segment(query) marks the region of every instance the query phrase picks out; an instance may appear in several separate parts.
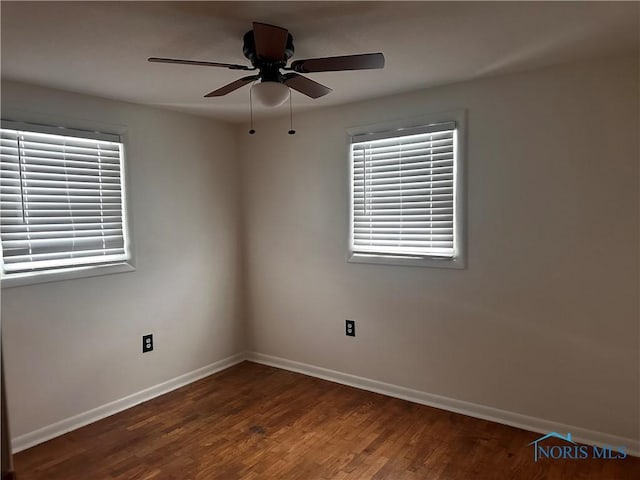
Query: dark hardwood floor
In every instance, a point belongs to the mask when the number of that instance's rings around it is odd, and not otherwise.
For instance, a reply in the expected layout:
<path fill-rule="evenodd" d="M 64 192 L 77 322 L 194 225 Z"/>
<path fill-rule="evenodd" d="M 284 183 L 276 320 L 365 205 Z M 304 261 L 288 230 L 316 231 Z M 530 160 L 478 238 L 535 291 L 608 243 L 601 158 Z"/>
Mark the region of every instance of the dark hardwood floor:
<path fill-rule="evenodd" d="M 631 457 L 621 460 L 559 460 L 543 459 L 534 464 L 532 447 L 527 446 L 538 434 L 424 406 L 245 361 L 225 371 L 15 455 L 15 464 L 18 480 L 189 480 L 278 479 L 294 480 L 385 480 L 580 479 L 627 480 L 640 478 L 640 459 Z"/>

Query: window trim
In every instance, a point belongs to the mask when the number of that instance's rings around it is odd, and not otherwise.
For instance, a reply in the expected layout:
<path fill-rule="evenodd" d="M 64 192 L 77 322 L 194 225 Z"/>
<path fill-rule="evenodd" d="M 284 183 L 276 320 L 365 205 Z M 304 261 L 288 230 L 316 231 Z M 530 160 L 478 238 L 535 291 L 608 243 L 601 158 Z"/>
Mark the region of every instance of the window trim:
<path fill-rule="evenodd" d="M 347 254 L 347 262 L 355 263 L 461 269 L 466 268 L 466 248 L 467 244 L 466 223 L 466 109 L 455 110 L 428 114 L 418 117 L 395 120 L 363 126 L 351 127 L 347 129 L 347 173 L 349 212 L 347 238 L 348 249 Z M 429 255 L 412 257 L 404 256 L 400 257 L 389 255 L 366 254 L 359 252 L 354 252 L 353 239 L 354 218 L 353 203 L 353 166 L 350 153 L 351 145 L 355 140 L 360 140 L 366 136 L 373 139 L 382 136 L 389 136 L 390 131 L 408 130 L 447 122 L 455 122 L 456 126 L 455 147 L 456 161 L 454 167 L 454 233 L 454 247 L 455 253 L 454 257 L 441 257 Z"/>
<path fill-rule="evenodd" d="M 100 140 L 117 141 L 122 142 L 121 175 L 123 206 L 123 219 L 125 248 L 128 253 L 128 258 L 123 261 L 116 261 L 112 263 L 81 265 L 39 271 L 5 274 L 0 267 L 1 283 L 1 289 L 44 283 L 135 271 L 136 269 L 134 246 L 132 235 L 130 198 L 127 162 L 128 131 L 126 126 L 122 125 L 107 124 L 69 118 L 52 117 L 41 113 L 21 111 L 3 112 L 1 123 L 3 128 L 8 128 L 34 131 L 40 133 L 63 134 L 64 130 L 77 132 L 87 137 Z M 0 244 L 0 265 L 3 260 L 1 242 Z"/>

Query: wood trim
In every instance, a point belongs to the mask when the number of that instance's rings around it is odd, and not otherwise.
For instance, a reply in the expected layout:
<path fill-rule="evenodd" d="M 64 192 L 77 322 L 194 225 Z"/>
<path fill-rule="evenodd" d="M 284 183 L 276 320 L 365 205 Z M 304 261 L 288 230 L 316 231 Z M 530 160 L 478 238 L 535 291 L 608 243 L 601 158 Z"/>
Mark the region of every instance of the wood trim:
<path fill-rule="evenodd" d="M 157 385 L 135 393 L 123 398 L 46 426 L 37 430 L 12 438 L 13 453 L 16 453 L 92 423 L 152 399 L 189 384 L 246 360 L 246 353 L 239 353 L 174 378 Z"/>
<path fill-rule="evenodd" d="M 533 446 L 539 434 L 426 406 L 251 362 L 244 362 L 155 399 L 16 455 L 15 466 L 18 476 L 36 480 L 86 480 L 101 479 L 126 480 L 148 478 L 167 480 L 190 479 L 367 480 L 379 479 L 412 480 L 424 479 L 473 480 L 515 479 L 522 480 L 562 480 L 582 478 L 631 479 L 640 469 L 640 458 L 602 457 L 587 447 L 587 457 L 539 459 Z M 556 446 L 561 452 L 567 447 L 563 439 L 544 439 L 546 447 Z"/>
<path fill-rule="evenodd" d="M 265 354 L 250 352 L 235 355 L 132 395 L 26 434 L 13 438 L 13 452 L 16 453 L 116 413 L 227 368 L 246 359 L 258 363 L 296 372 L 350 386 L 461 414 L 539 433 L 547 433 L 551 431 L 572 432 L 574 438 L 581 443 L 599 446 L 608 445 L 627 445 L 629 455 L 640 457 L 640 441 L 574 426 L 450 398 L 395 385 Z"/>
<path fill-rule="evenodd" d="M 256 352 L 252 352 L 247 355 L 247 359 L 254 362 L 303 374 L 381 394 L 485 420 L 534 432 L 545 434 L 552 431 L 561 432 L 571 432 L 574 439 L 578 442 L 601 447 L 606 446 L 626 446 L 628 454 L 640 458 L 640 440 L 623 437 L 517 413 L 433 394 L 341 372 Z"/>
<path fill-rule="evenodd" d="M 2 476 L 2 480 L 9 479 L 14 479 L 15 475 L 12 473 L 13 469 L 13 462 L 10 437 L 7 408 L 6 406 L 5 383 L 3 353 L 0 345 L 0 411 L 1 437 L 0 468 Z M 0 343 L 2 341 L 0 335 Z"/>

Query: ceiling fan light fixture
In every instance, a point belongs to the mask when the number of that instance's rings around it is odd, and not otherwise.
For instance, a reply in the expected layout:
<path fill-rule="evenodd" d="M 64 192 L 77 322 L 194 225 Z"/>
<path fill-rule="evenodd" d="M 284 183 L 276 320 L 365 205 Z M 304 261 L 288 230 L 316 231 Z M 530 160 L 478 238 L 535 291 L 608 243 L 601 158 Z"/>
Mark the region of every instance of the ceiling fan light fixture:
<path fill-rule="evenodd" d="M 264 106 L 271 107 L 275 107 L 284 103 L 289 97 L 289 88 L 285 85 L 281 83 L 272 81 L 263 81 L 253 85 L 251 88 L 253 93 L 256 97 Z"/>

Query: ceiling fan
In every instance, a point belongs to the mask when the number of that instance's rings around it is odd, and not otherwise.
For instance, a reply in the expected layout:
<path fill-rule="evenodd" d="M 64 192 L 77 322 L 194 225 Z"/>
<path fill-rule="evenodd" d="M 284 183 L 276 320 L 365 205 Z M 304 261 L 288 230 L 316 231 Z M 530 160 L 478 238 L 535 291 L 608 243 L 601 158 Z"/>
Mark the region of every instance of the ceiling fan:
<path fill-rule="evenodd" d="M 278 106 L 289 97 L 289 88 L 315 99 L 331 93 L 332 89 L 299 74 L 302 73 L 373 69 L 384 68 L 385 59 L 383 53 L 374 53 L 296 60 L 287 67 L 287 63 L 294 53 L 293 36 L 284 28 L 263 23 L 253 22 L 253 29 L 244 34 L 243 41 L 243 54 L 251 62 L 251 67 L 245 65 L 155 57 L 147 58 L 151 62 L 206 66 L 227 68 L 232 70 L 257 71 L 260 73 L 240 78 L 205 95 L 205 97 L 216 97 L 223 96 L 253 82 L 260 81 L 253 86 L 252 90 L 265 106 Z M 281 73 L 281 70 L 287 71 L 291 73 Z"/>

